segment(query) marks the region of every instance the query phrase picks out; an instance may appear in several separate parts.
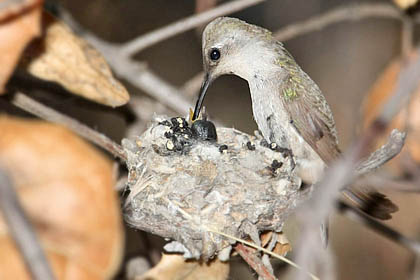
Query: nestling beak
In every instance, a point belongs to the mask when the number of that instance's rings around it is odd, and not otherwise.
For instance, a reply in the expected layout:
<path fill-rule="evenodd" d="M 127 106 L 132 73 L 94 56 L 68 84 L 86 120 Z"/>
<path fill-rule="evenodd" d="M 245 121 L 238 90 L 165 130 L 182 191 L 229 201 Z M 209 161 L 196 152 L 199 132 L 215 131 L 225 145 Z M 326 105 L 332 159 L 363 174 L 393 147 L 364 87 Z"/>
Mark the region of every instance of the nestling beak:
<path fill-rule="evenodd" d="M 204 99 L 206 92 L 213 79 L 212 78 L 209 73 L 206 73 L 202 84 L 201 87 L 197 102 L 195 107 L 192 119 L 193 121 L 197 119 L 200 113 Z"/>

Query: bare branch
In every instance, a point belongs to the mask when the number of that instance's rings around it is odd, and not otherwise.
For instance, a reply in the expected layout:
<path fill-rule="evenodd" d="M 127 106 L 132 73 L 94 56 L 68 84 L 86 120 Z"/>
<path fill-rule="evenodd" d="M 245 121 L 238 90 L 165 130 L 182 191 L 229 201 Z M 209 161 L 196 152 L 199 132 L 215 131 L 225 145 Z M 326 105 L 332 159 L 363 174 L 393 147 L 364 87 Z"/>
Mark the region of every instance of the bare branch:
<path fill-rule="evenodd" d="M 401 41 L 401 49 L 402 55 L 404 58 L 408 58 L 409 54 L 413 51 L 413 47 L 414 23 L 413 20 L 409 17 L 405 16 L 402 20 Z"/>
<path fill-rule="evenodd" d="M 394 129 L 388 139 L 388 142 L 379 149 L 374 152 L 365 160 L 359 164 L 356 169 L 357 175 L 360 176 L 368 173 L 380 167 L 400 153 L 401 150 L 404 144 L 406 134 L 398 131 L 399 130 Z"/>
<path fill-rule="evenodd" d="M 416 241 L 405 236 L 397 231 L 393 229 L 373 218 L 367 215 L 361 211 L 351 206 L 344 202 L 339 202 L 339 211 L 352 218 L 352 219 L 360 221 L 361 223 L 383 235 L 393 241 L 401 245 L 414 252 L 415 254 L 420 255 L 420 243 Z"/>
<path fill-rule="evenodd" d="M 88 41 L 103 54 L 118 76 L 125 79 L 133 85 L 142 90 L 163 104 L 175 111 L 182 114 L 186 114 L 192 106 L 190 102 L 183 97 L 184 95 L 180 90 L 169 83 L 165 81 L 153 72 L 143 63 L 135 61 L 123 55 L 118 47 L 112 44 L 102 40 L 89 32 L 83 32 L 84 38 Z"/>
<path fill-rule="evenodd" d="M 55 279 L 45 255 L 40 245 L 35 232 L 19 201 L 9 177 L 7 175 L 4 170 L 0 170 L 0 208 L 7 223 L 10 234 L 17 246 L 33 279 L 40 280 L 50 280 Z"/>
<path fill-rule="evenodd" d="M 255 250 L 251 250 L 247 248 L 244 244 L 240 243 L 238 243 L 235 247 L 236 252 L 240 255 L 249 266 L 259 275 L 261 279 L 268 280 L 276 280 L 277 278 L 273 275 L 270 272 L 265 266 L 260 258 L 258 258 L 255 254 Z"/>
<path fill-rule="evenodd" d="M 332 210 L 340 191 L 344 186 L 348 185 L 357 174 L 356 167 L 358 161 L 365 156 L 371 144 L 386 131 L 389 123 L 402 107 L 413 92 L 419 80 L 420 60 L 418 57 L 415 61 L 410 61 L 400 73 L 398 79 L 397 85 L 393 93 L 383 108 L 379 116 L 365 132 L 342 157 L 332 164 L 321 181 L 315 187 L 317 188 L 313 195 L 303 208 L 300 216 L 299 216 L 304 226 L 302 233 L 301 245 L 307 237 L 309 240 L 317 231 L 318 226 L 324 222 L 328 215 Z M 298 247 L 298 259 L 304 267 L 308 267 L 308 261 L 314 261 L 317 259 L 316 254 L 319 250 L 319 245 L 313 242 L 310 247 L 306 245 Z M 311 212 L 310 218 L 304 216 L 305 213 Z"/>
<path fill-rule="evenodd" d="M 399 75 L 398 78 L 395 89 L 393 93 L 388 101 L 383 107 L 381 115 L 378 118 L 376 123 L 382 126 L 389 123 L 395 115 L 399 112 L 400 108 L 408 102 L 411 94 L 417 89 L 419 83 L 420 77 L 420 60 L 418 57 L 412 61 L 407 61 Z M 420 51 L 419 46 L 415 51 L 417 56 L 419 55 Z"/>
<path fill-rule="evenodd" d="M 150 32 L 122 45 L 121 50 L 122 55 L 128 57 L 133 55 L 138 52 L 159 42 L 196 27 L 205 23 L 217 17 L 232 13 L 263 2 L 265 0 L 235 0 L 237 1 L 232 1 L 205 12 L 182 19 L 162 28 Z"/>
<path fill-rule="evenodd" d="M 183 91 L 185 95 L 187 97 L 192 97 L 198 94 L 198 92 L 204 79 L 204 72 L 199 72 L 191 78 L 185 82 L 181 89 L 182 93 Z"/>
<path fill-rule="evenodd" d="M 324 28 L 329 25 L 343 21 L 358 20 L 365 18 L 371 18 L 375 17 L 382 18 L 390 18 L 399 19 L 403 18 L 403 14 L 393 6 L 389 4 L 382 4 L 380 3 L 374 4 L 368 3 L 370 4 L 363 4 L 346 6 L 337 8 L 322 14 L 294 24 L 291 24 L 279 30 L 273 34 L 275 38 L 281 41 L 285 41 L 304 34 Z"/>
<path fill-rule="evenodd" d="M 359 180 L 356 184 L 361 186 L 366 185 L 375 187 L 377 189 L 386 189 L 394 191 L 405 192 L 416 192 L 416 193 L 420 192 L 420 178 L 416 177 L 411 179 L 404 180 L 400 180 L 391 178 L 388 178 L 383 175 L 377 175 L 373 174 Z"/>
<path fill-rule="evenodd" d="M 120 145 L 116 143 L 106 136 L 71 118 L 47 106 L 42 104 L 20 92 L 16 92 L 11 102 L 16 106 L 43 119 L 62 125 L 66 127 L 82 137 L 96 144 L 120 159 L 126 160 L 126 154 Z"/>

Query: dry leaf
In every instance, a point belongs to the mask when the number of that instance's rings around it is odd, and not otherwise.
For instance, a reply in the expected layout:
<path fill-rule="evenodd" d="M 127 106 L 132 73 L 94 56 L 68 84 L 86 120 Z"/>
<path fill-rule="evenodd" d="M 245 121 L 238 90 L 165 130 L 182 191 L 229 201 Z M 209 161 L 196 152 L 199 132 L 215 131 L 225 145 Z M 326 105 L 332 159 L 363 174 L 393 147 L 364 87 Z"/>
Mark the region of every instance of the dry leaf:
<path fill-rule="evenodd" d="M 418 1 L 419 0 L 393 0 L 396 5 L 402 9 L 407 9 L 415 5 Z"/>
<path fill-rule="evenodd" d="M 19 197 L 37 232 L 57 279 L 107 279 L 115 272 L 119 265 L 123 243 L 123 236 L 119 203 L 113 188 L 115 183 L 112 174 L 112 163 L 94 148 L 64 128 L 41 121 L 36 121 L 0 116 L 0 164 L 9 172 L 16 187 Z M 7 227 L 0 216 L 0 279 L 30 279 L 23 262 L 11 238 L 7 232 Z"/>
<path fill-rule="evenodd" d="M 262 234 L 261 235 L 261 241 L 262 247 L 267 247 L 271 240 L 273 236 L 273 235 L 277 235 L 277 240 L 276 244 L 272 250 L 272 252 L 273 252 L 282 256 L 286 256 L 288 252 L 290 252 L 292 249 L 291 245 L 288 240 L 286 236 L 283 232 L 277 233 L 270 231 Z"/>
<path fill-rule="evenodd" d="M 39 35 L 40 31 L 39 23 L 43 0 L 25 0 L 23 1 L 2 1 L 0 4 L 0 56 L 0 94 L 4 92 L 4 87 L 13 72 L 22 52 L 30 40 L 35 36 Z"/>
<path fill-rule="evenodd" d="M 288 252 L 292 251 L 292 248 L 290 243 L 289 242 L 289 241 L 284 233 L 276 233 L 277 235 L 277 241 L 276 245 L 273 250 L 273 252 L 277 254 L 282 256 L 286 256 Z"/>
<path fill-rule="evenodd" d="M 386 135 L 375 144 L 378 147 L 384 144 L 387 136 L 393 128 L 405 131 L 408 127 L 408 133 L 405 144 L 400 154 L 386 165 L 396 173 L 396 175 L 401 174 L 402 170 L 399 164 L 399 159 L 401 155 L 407 154 L 418 163 L 420 163 L 420 85 L 412 96 L 409 105 L 399 112 L 388 126 L 388 132 L 382 135 Z M 390 63 L 376 81 L 364 101 L 363 108 L 363 127 L 366 128 L 381 111 L 382 107 L 394 91 L 397 82 L 398 76 L 402 69 L 404 61 L 401 59 L 397 59 Z M 417 53 L 413 52 L 407 59 L 412 60 L 418 59 Z"/>
<path fill-rule="evenodd" d="M 76 35 L 65 25 L 46 13 L 43 13 L 43 37 L 31 43 L 25 52 L 20 66 L 38 78 L 58 83 L 66 89 L 73 93 L 102 104 L 114 107 L 126 104 L 129 99 L 128 93 L 122 84 L 113 77 L 112 73 L 103 56 L 85 41 Z"/>
<path fill-rule="evenodd" d="M 206 263 L 195 261 L 186 261 L 182 255 L 172 254 L 163 254 L 161 261 L 154 267 L 146 273 L 133 279 L 138 280 L 199 280 L 203 279 L 222 280 L 227 279 L 229 274 L 229 263 L 222 262 L 216 258 L 210 262 Z"/>

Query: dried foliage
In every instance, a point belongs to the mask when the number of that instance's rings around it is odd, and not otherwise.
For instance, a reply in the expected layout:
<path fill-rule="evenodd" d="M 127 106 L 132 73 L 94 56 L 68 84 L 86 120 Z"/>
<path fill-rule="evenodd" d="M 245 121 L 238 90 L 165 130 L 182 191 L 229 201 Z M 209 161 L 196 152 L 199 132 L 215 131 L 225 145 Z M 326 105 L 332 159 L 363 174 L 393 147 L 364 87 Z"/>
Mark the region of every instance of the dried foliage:
<path fill-rule="evenodd" d="M 123 105 L 128 102 L 129 98 L 128 93 L 122 84 L 114 78 L 110 69 L 102 55 L 82 39 L 74 34 L 66 25 L 44 12 L 43 17 L 43 34 L 42 38 L 31 43 L 25 52 L 20 66 L 36 77 L 46 80 L 56 82 L 68 90 L 73 93 L 102 104 L 114 107 Z"/>
<path fill-rule="evenodd" d="M 202 279 L 223 280 L 228 279 L 229 273 L 229 263 L 221 261 L 217 259 L 207 263 L 198 261 L 187 261 L 183 256 L 176 254 L 163 254 L 159 263 L 143 275 L 133 278 L 133 280 L 166 280 L 170 279 L 175 280 L 198 280 Z"/>
<path fill-rule="evenodd" d="M 285 256 L 288 252 L 292 251 L 292 247 L 288 240 L 286 236 L 283 232 L 276 233 L 271 231 L 270 231 L 261 235 L 261 242 L 263 247 L 268 247 L 269 250 L 279 255 Z"/>
<path fill-rule="evenodd" d="M 402 9 L 407 9 L 415 5 L 418 1 L 419 0 L 393 0 L 393 1 L 396 5 Z"/>
<path fill-rule="evenodd" d="M 39 35 L 40 31 L 40 18 L 43 0 L 26 0 L 24 1 L 8 1 L 1 3 L 0 8 L 0 66 L 0 94 L 4 92 L 4 87 L 13 72 L 22 52 L 29 41 L 31 41 L 33 37 Z"/>
<path fill-rule="evenodd" d="M 0 165 L 7 170 L 15 184 L 19 197 L 37 232 L 57 279 L 105 279 L 111 276 L 118 267 L 122 251 L 123 239 L 119 203 L 113 189 L 115 182 L 112 176 L 112 165 L 106 158 L 85 142 L 65 129 L 42 121 L 34 121 L 0 116 L 0 130 L 2 134 L 0 141 Z M 8 232 L 3 220 L 0 221 L 0 279 L 29 279 L 25 266 Z"/>
<path fill-rule="evenodd" d="M 394 128 L 407 131 L 406 143 L 401 153 L 395 160 L 390 162 L 388 166 L 393 169 L 396 175 L 404 171 L 400 162 L 403 155 L 411 157 L 415 162 L 420 163 L 420 83 L 419 86 L 412 95 L 409 103 L 396 115 L 388 126 L 388 133 Z M 411 61 L 418 59 L 418 51 L 415 51 L 405 58 L 398 58 L 391 62 L 380 75 L 369 92 L 363 104 L 363 127 L 366 128 L 376 118 L 383 108 L 383 106 L 395 91 L 398 78 L 405 64 Z M 376 142 L 377 147 L 383 144 L 386 140 L 385 135 Z"/>

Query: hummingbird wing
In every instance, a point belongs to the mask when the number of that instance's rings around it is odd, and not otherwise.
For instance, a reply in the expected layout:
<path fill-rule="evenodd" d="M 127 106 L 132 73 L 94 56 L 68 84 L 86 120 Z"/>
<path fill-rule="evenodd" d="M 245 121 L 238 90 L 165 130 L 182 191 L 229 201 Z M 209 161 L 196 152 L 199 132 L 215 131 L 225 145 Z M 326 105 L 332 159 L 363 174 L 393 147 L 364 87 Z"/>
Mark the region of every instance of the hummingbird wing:
<path fill-rule="evenodd" d="M 338 140 L 332 113 L 323 95 L 317 85 L 302 70 L 298 69 L 301 73 L 291 72 L 281 84 L 281 92 L 284 105 L 290 116 L 290 121 L 301 136 L 327 164 L 338 157 L 341 153 L 338 147 Z M 345 188 L 342 193 L 360 209 L 373 217 L 384 220 L 391 218 L 391 214 L 397 211 L 398 207 L 384 195 L 369 187 L 359 188 Z"/>
<path fill-rule="evenodd" d="M 288 111 L 290 117 L 290 121 L 298 132 L 303 138 L 314 150 L 321 158 L 324 162 L 328 163 L 335 159 L 340 155 L 340 151 L 338 147 L 338 140 L 333 116 L 325 98 L 316 84 L 311 80 L 309 76 L 300 69 L 296 69 L 296 71 L 292 71 L 286 76 L 281 84 L 280 92 L 284 104 L 284 108 Z"/>

